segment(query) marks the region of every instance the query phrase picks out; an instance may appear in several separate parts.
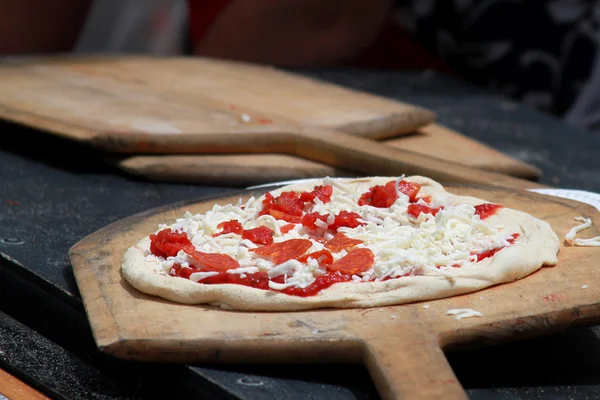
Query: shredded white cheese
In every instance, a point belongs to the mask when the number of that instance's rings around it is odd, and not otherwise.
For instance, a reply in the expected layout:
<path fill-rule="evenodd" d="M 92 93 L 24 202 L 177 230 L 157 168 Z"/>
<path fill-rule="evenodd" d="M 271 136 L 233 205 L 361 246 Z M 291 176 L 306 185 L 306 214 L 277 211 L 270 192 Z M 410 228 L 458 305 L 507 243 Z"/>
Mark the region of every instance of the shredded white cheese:
<path fill-rule="evenodd" d="M 577 233 L 584 230 L 589 229 L 592 225 L 592 220 L 582 216 L 575 217 L 576 221 L 582 222 L 583 223 L 574 227 L 566 234 L 565 239 L 568 243 L 574 246 L 581 246 L 600 247 L 600 236 L 595 237 L 586 239 L 576 238 Z"/>
<path fill-rule="evenodd" d="M 308 203 L 304 209 L 305 213 L 317 212 L 328 216 L 326 221 L 317 220 L 316 224 L 326 240 L 330 240 L 334 234 L 326 230 L 340 211 L 354 212 L 365 225 L 354 228 L 342 227 L 338 231 L 350 238 L 363 241 L 357 247 L 368 247 L 375 255 L 375 265 L 367 271 L 352 276 L 352 282 L 380 281 L 389 277 L 393 278 L 409 275 L 434 275 L 452 277 L 458 268 L 477 268 L 477 258 L 474 254 L 509 245 L 512 232 L 483 220 L 475 213 L 475 207 L 469 204 L 451 205 L 444 199 L 434 199 L 433 208 L 444 206 L 436 215 L 421 213 L 416 219 L 408 214 L 409 198 L 402 193 L 390 208 L 378 208 L 367 205 L 358 207 L 358 200 L 362 194 L 349 187 L 342 181 L 326 178 L 323 183 L 332 185 L 333 191 L 330 202 L 324 203 L 316 197 L 314 204 Z M 246 202 L 227 205 L 216 205 L 203 214 L 187 213 L 170 225 L 160 225 L 159 229 L 169 228 L 186 234 L 199 252 L 226 254 L 239 261 L 240 267 L 226 271 L 246 276 L 260 271 L 267 272 L 270 279 L 284 275 L 284 283 L 268 282 L 272 289 L 280 290 L 290 287 L 307 288 L 325 271 L 319 268 L 318 260 L 309 258 L 305 264 L 292 259 L 277 266 L 268 258 L 263 258 L 252 251 L 258 245 L 234 233 L 220 234 L 219 224 L 236 219 L 245 230 L 265 226 L 274 231 L 274 243 L 295 239 L 307 239 L 309 232 L 299 223 L 285 233 L 281 233 L 281 227 L 289 223 L 269 215 L 257 216 L 262 209 L 262 202 L 252 197 Z M 152 255 L 147 248 L 142 248 L 147 261 L 156 263 L 156 273 L 168 274 L 175 262 L 183 267 L 196 266 L 193 259 L 182 251 L 176 256 L 166 259 Z M 312 246 L 306 253 L 316 252 L 324 249 L 324 244 L 312 239 Z M 341 259 L 348 251 L 332 252 L 334 261 Z M 194 279 L 201 280 L 210 275 L 195 272 Z M 395 182 L 397 191 L 401 178 Z"/>
<path fill-rule="evenodd" d="M 219 274 L 219 273 L 214 271 L 211 271 L 207 272 L 195 272 L 190 275 L 189 279 L 192 281 L 197 282 L 202 280 L 208 277 L 214 276 Z"/>
<path fill-rule="evenodd" d="M 252 274 L 258 272 L 259 272 L 259 268 L 255 267 L 241 267 L 243 268 L 231 269 L 230 269 L 225 272 L 232 274 Z"/>
<path fill-rule="evenodd" d="M 456 319 L 459 320 L 466 318 L 477 317 L 483 317 L 483 314 L 480 312 L 472 309 L 468 309 L 464 308 L 466 309 L 451 309 L 446 312 L 446 315 L 456 315 Z"/>
<path fill-rule="evenodd" d="M 270 215 L 262 215 L 257 218 L 256 221 L 257 224 L 264 222 L 268 223 L 264 225 L 266 225 L 271 228 L 276 236 L 280 236 L 282 235 L 278 221 L 272 216 Z"/>

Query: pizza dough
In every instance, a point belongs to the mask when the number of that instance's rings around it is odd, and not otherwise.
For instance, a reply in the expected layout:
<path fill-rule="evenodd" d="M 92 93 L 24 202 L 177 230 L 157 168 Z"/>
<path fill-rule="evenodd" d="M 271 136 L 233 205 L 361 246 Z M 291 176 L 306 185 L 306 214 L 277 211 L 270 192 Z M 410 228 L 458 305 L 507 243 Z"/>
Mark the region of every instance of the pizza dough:
<path fill-rule="evenodd" d="M 303 297 L 288 295 L 277 291 L 263 290 L 236 284 L 204 284 L 162 273 L 157 267 L 157 262 L 147 255 L 151 239 L 147 237 L 125 252 L 122 262 L 122 274 L 129 283 L 142 292 L 185 304 L 210 304 L 227 309 L 243 310 L 284 311 L 323 308 L 363 308 L 402 304 L 419 301 L 437 299 L 475 291 L 497 284 L 514 281 L 530 274 L 545 265 L 555 265 L 560 244 L 558 237 L 552 230 L 549 224 L 528 214 L 512 209 L 502 208 L 484 221 L 488 224 L 500 227 L 501 231 L 520 234 L 515 243 L 503 249 L 491 257 L 466 267 L 458 268 L 447 268 L 437 273 L 426 269 L 421 275 L 381 281 L 337 283 L 313 296 Z M 421 184 L 420 196 L 432 196 L 435 202 L 449 206 L 463 204 L 476 205 L 489 202 L 481 199 L 450 194 L 438 183 L 425 177 L 413 176 L 404 180 Z M 382 185 L 396 178 L 384 177 L 373 177 L 358 179 L 327 179 L 327 183 L 351 188 L 358 195 L 367 191 L 374 185 Z M 271 192 L 275 196 L 284 191 L 310 191 L 316 185 L 323 185 L 323 179 L 306 183 L 287 186 Z"/>

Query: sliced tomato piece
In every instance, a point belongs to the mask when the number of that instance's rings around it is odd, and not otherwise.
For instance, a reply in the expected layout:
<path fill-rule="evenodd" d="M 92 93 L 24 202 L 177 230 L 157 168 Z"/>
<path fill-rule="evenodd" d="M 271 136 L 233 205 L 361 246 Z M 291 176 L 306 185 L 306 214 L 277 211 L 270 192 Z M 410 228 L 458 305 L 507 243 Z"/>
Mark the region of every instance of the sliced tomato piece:
<path fill-rule="evenodd" d="M 278 265 L 291 259 L 295 259 L 301 256 L 312 246 L 312 242 L 307 239 L 291 239 L 283 242 L 276 243 L 250 250 L 259 255 L 270 257 L 275 264 Z"/>
<path fill-rule="evenodd" d="M 315 223 L 318 219 L 319 220 L 323 222 L 326 222 L 329 216 L 329 214 L 319 214 L 318 212 L 314 212 L 312 213 L 308 213 L 303 216 L 301 220 L 302 225 L 307 228 L 310 229 L 315 230 L 318 228 Z"/>
<path fill-rule="evenodd" d="M 189 246 L 194 247 L 185 233 L 181 233 L 175 232 L 168 228 L 162 230 L 155 234 L 150 235 L 150 250 L 152 254 L 162 257 L 175 257 L 179 251 Z"/>
<path fill-rule="evenodd" d="M 348 253 L 347 255 L 336 261 L 328 267 L 328 271 L 333 272 L 339 272 L 343 274 L 352 275 L 366 271 L 371 268 L 374 263 L 374 254 L 370 249 L 364 248 L 357 248 Z"/>
<path fill-rule="evenodd" d="M 291 230 L 296 226 L 296 224 L 290 223 L 280 227 L 280 230 L 283 235 L 284 234 L 288 233 Z"/>
<path fill-rule="evenodd" d="M 371 195 L 372 197 L 371 191 L 369 191 L 367 192 L 362 194 L 358 201 L 358 204 L 359 206 L 370 205 L 371 199 Z"/>
<path fill-rule="evenodd" d="M 265 193 L 265 197 L 262 201 L 262 203 L 263 209 L 259 212 L 259 216 L 262 215 L 269 214 L 269 210 L 273 209 L 274 203 L 274 196 L 269 192 Z"/>
<path fill-rule="evenodd" d="M 334 237 L 327 242 L 323 245 L 330 250 L 334 252 L 338 252 L 344 250 L 348 250 L 354 247 L 359 244 L 363 243 L 363 241 L 357 239 L 353 239 L 348 237 L 342 233 L 337 233 Z"/>
<path fill-rule="evenodd" d="M 182 268 L 180 264 L 176 263 L 175 264 L 174 263 L 169 271 L 169 275 L 174 276 L 180 276 L 179 273 Z"/>
<path fill-rule="evenodd" d="M 370 205 L 374 207 L 381 208 L 388 208 L 393 205 L 398 197 L 396 191 L 392 188 L 391 190 L 389 187 L 385 186 L 378 185 L 373 187 L 371 192 L 371 196 Z"/>
<path fill-rule="evenodd" d="M 427 196 L 417 198 L 416 201 L 423 200 L 425 203 L 430 204 L 431 204 L 433 200 L 431 195 L 427 195 Z"/>
<path fill-rule="evenodd" d="M 273 243 L 273 238 L 274 232 L 266 226 L 261 226 L 256 228 L 245 230 L 243 230 L 242 235 L 242 239 L 247 239 L 251 241 L 256 244 L 268 245 Z"/>
<path fill-rule="evenodd" d="M 387 186 L 380 185 L 376 185 L 371 187 L 368 192 L 363 194 L 360 198 L 358 203 L 360 206 L 367 205 L 380 208 L 387 208 L 391 206 L 397 198 L 396 190 Z"/>
<path fill-rule="evenodd" d="M 304 202 L 312 202 L 316 196 L 317 195 L 313 193 L 313 191 L 309 192 L 302 192 L 300 196 L 300 199 Z"/>
<path fill-rule="evenodd" d="M 330 251 L 326 250 L 322 250 L 315 252 L 298 257 L 297 260 L 305 264 L 308 260 L 308 258 L 315 258 L 318 262 L 320 267 L 328 266 L 334 262 L 333 256 Z"/>
<path fill-rule="evenodd" d="M 189 279 L 190 275 L 195 272 L 196 272 L 200 271 L 194 268 L 185 268 L 178 264 L 174 264 L 171 269 L 170 274 L 171 275 L 181 277 L 187 279 Z"/>
<path fill-rule="evenodd" d="M 505 248 L 507 246 L 502 246 L 504 247 L 501 247 L 485 251 L 480 253 L 476 253 L 477 257 L 477 262 L 481 261 L 487 258 L 493 257 L 496 253 Z M 519 238 L 520 234 L 516 233 L 514 233 L 512 239 L 508 239 L 507 241 L 512 245 Z"/>
<path fill-rule="evenodd" d="M 286 214 L 299 217 L 301 216 L 304 208 L 304 203 L 300 198 L 300 194 L 290 191 L 281 193 L 278 197 L 273 197 L 268 191 L 265 195 L 265 198 L 262 202 L 263 208 L 259 213 L 259 215 L 264 215 L 270 213 L 274 210 Z"/>
<path fill-rule="evenodd" d="M 399 182 L 399 190 L 402 194 L 403 193 L 409 197 L 409 201 L 412 202 L 416 202 L 417 200 L 417 196 L 421 188 L 421 185 L 417 183 L 405 181 L 406 180 L 403 180 Z M 393 189 L 393 184 L 392 187 Z"/>
<path fill-rule="evenodd" d="M 350 212 L 343 210 L 338 213 L 335 217 L 334 222 L 327 227 L 331 230 L 337 232 L 338 229 L 342 227 L 354 228 L 365 225 L 364 221 L 359 223 L 358 218 L 362 218 L 359 214 L 354 212 Z"/>
<path fill-rule="evenodd" d="M 203 271 L 211 271 L 224 272 L 230 269 L 235 269 L 241 267 L 237 260 L 226 254 L 200 252 L 196 250 L 190 251 L 192 250 L 186 247 L 185 251 L 192 259 L 194 263 L 194 266 Z"/>
<path fill-rule="evenodd" d="M 315 186 L 312 192 L 305 192 L 301 193 L 300 198 L 303 202 L 313 202 L 315 198 L 319 198 L 323 203 L 327 203 L 331 201 L 331 197 L 333 193 L 333 187 L 330 185 L 323 185 L 319 186 Z"/>
<path fill-rule="evenodd" d="M 243 230 L 243 228 L 241 224 L 238 220 L 229 220 L 231 221 L 226 221 L 221 223 L 217 225 L 217 228 L 222 229 L 222 231 L 214 234 L 211 236 L 215 237 L 226 234 L 230 233 L 241 234 Z"/>
<path fill-rule="evenodd" d="M 304 206 L 304 202 L 300 198 L 300 194 L 295 192 L 289 191 L 291 192 L 284 192 L 274 199 L 274 208 L 284 213 L 296 216 L 301 216 L 303 211 Z"/>
<path fill-rule="evenodd" d="M 503 206 L 501 205 L 494 204 L 488 203 L 483 203 L 485 204 L 476 205 L 475 208 L 475 214 L 479 215 L 482 220 L 487 218 L 494 214 L 498 209 L 503 208 Z"/>
<path fill-rule="evenodd" d="M 268 211 L 270 215 L 279 220 L 283 220 L 287 222 L 295 224 L 300 223 L 301 223 L 302 218 L 300 216 L 296 216 L 288 214 L 278 210 L 272 209 Z"/>
<path fill-rule="evenodd" d="M 409 215 L 410 215 L 416 218 L 422 213 L 428 214 L 432 214 L 434 217 L 442 208 L 443 207 L 435 208 L 429 207 L 425 205 L 415 204 L 410 204 L 407 211 Z"/>

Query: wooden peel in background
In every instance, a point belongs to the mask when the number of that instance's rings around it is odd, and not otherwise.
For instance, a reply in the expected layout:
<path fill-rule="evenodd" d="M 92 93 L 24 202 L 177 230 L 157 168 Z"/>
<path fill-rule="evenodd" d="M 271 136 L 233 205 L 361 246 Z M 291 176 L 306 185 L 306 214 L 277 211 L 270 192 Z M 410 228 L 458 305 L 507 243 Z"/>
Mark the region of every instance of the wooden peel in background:
<path fill-rule="evenodd" d="M 339 130 L 370 138 L 382 138 L 408 133 L 434 120 L 435 113 L 419 107 L 260 66 L 198 58 L 90 57 L 67 57 L 63 58 L 7 58 L 0 63 L 0 117 L 22 123 L 113 151 L 128 152 L 173 152 L 173 147 L 194 144 L 194 137 L 221 133 L 238 134 L 276 133 L 288 129 L 288 123 Z"/>
<path fill-rule="evenodd" d="M 488 345 L 546 334 L 577 324 L 590 324 L 600 321 L 600 288 L 595 284 L 600 248 L 573 247 L 561 244 L 558 266 L 545 268 L 523 279 L 465 295 L 413 304 L 366 309 L 333 310 L 329 309 L 295 312 L 236 312 L 203 305 L 181 305 L 138 292 L 122 279 L 120 272 L 121 258 L 126 249 L 157 229 L 158 224 L 173 221 L 187 211 L 198 213 L 209 210 L 215 202 L 225 204 L 237 201 L 238 195 L 194 203 L 179 204 L 147 212 L 115 223 L 85 238 L 70 250 L 75 275 L 98 347 L 104 352 L 120 358 L 163 362 L 242 362 L 253 363 L 358 362 L 366 364 L 382 397 L 386 399 L 465 399 L 466 395 L 447 362 L 442 350 Z M 584 237 L 599 235 L 600 215 L 595 208 L 578 202 L 509 189 L 477 187 L 447 187 L 451 193 L 478 197 L 529 213 L 548 222 L 561 240 L 576 222 L 572 218 L 581 215 L 593 219 L 593 228 L 580 235 Z M 471 308 L 483 313 L 484 317 L 459 320 L 445 314 L 448 309 Z M 244 192 L 244 197 L 261 194 Z"/>
<path fill-rule="evenodd" d="M 50 398 L 44 395 L 35 389 L 11 374 L 0 368 L 0 399 L 5 400 L 50 400 Z"/>
<path fill-rule="evenodd" d="M 373 161 L 378 175 L 394 174 L 397 170 L 386 169 L 394 159 L 414 159 L 410 153 L 373 148 L 359 163 L 344 153 L 348 147 L 329 147 L 332 153 L 326 156 L 319 154 L 320 143 L 307 143 L 305 133 L 330 137 L 330 129 L 377 139 L 420 131 L 425 135 L 393 139 L 393 146 L 473 166 L 529 178 L 539 176 L 539 170 L 486 147 L 457 133 L 449 134 L 446 128 L 433 125 L 422 128 L 433 120 L 435 114 L 422 108 L 260 66 L 196 58 L 104 57 L 68 57 L 64 58 L 9 58 L 0 63 L 0 116 L 85 143 L 118 152 L 211 154 L 207 159 L 184 156 L 150 157 L 140 156 L 118 161 L 118 165 L 130 172 L 160 179 L 190 179 L 198 183 L 205 178 L 223 183 L 251 184 L 276 179 L 323 175 L 368 172 L 362 169 Z M 422 166 L 431 162 L 424 157 L 419 163 L 400 162 L 406 173 L 424 173 Z M 362 148 L 365 143 L 334 135 L 332 141 L 343 141 Z M 286 167 L 276 173 L 269 166 L 283 161 Z M 242 153 L 270 153 L 274 152 L 288 155 L 253 155 L 243 158 Z M 450 176 L 457 177 L 473 169 L 463 169 Z M 219 156 L 210 153 L 241 153 L 235 155 Z M 373 160 L 381 155 L 387 160 L 383 163 Z M 228 164 L 228 171 L 222 171 L 223 162 Z M 469 155 L 463 150 L 474 148 Z M 495 180 L 490 174 L 486 181 Z"/>
<path fill-rule="evenodd" d="M 113 164 L 132 174 L 159 181 L 201 183 L 217 185 L 249 185 L 304 178 L 332 176 L 350 176 L 357 175 L 346 170 L 284 154 L 256 154 L 188 155 L 137 155 L 121 158 L 112 159 Z M 537 168 L 508 157 L 500 152 L 438 124 L 430 124 L 418 129 L 417 134 L 382 140 L 386 145 L 441 159 L 458 163 L 471 167 L 500 173 L 526 179 L 534 179 L 540 176 L 540 172 Z"/>

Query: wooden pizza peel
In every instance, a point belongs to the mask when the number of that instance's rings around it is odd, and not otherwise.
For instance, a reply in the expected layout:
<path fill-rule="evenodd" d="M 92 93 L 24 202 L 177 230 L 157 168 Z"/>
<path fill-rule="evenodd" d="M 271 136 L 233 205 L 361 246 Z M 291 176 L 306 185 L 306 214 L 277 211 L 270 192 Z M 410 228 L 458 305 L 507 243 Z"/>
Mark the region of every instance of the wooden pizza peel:
<path fill-rule="evenodd" d="M 156 181 L 199 183 L 218 185 L 250 185 L 304 178 L 354 176 L 351 171 L 285 154 L 261 154 L 175 155 L 158 155 L 137 155 L 112 158 L 111 162 L 128 173 Z M 537 168 L 507 156 L 498 151 L 439 124 L 433 123 L 420 128 L 413 134 L 381 140 L 385 145 L 479 169 L 491 171 L 526 179 L 536 179 L 542 174 Z"/>
<path fill-rule="evenodd" d="M 50 398 L 44 395 L 37 390 L 13 375 L 3 369 L 0 369 L 0 399 L 15 400 L 50 400 Z"/>
<path fill-rule="evenodd" d="M 207 142 L 218 141 L 220 133 L 228 136 L 223 151 L 230 145 L 238 152 L 258 139 L 256 147 L 249 152 L 268 152 L 267 148 L 260 148 L 261 143 L 269 142 L 260 136 L 274 137 L 299 125 L 305 128 L 316 127 L 327 130 L 337 130 L 372 139 L 378 139 L 410 133 L 434 120 L 436 114 L 423 108 L 311 79 L 263 66 L 195 57 L 191 58 L 115 57 L 74 56 L 52 58 L 5 58 L 0 61 L 0 117 L 49 131 L 64 137 L 111 151 L 129 153 L 180 153 L 211 152 L 202 148 Z"/>
<path fill-rule="evenodd" d="M 154 179 L 227 184 L 251 184 L 293 178 L 348 175 L 358 171 L 339 151 L 325 158 L 317 156 L 319 144 L 302 143 L 306 151 L 298 151 L 295 146 L 296 138 L 309 131 L 316 135 L 330 136 L 330 130 L 370 139 L 386 139 L 389 146 L 469 166 L 527 178 L 539 177 L 539 170 L 441 126 L 431 123 L 436 116 L 430 110 L 261 66 L 199 58 L 107 57 L 81 57 L 33 58 L 5 58 L 0 63 L 0 117 L 112 152 L 139 153 L 134 156 L 108 157 L 118 166 L 128 172 Z M 334 135 L 333 142 L 345 139 Z M 352 144 L 361 147 L 361 141 Z"/>
<path fill-rule="evenodd" d="M 174 220 L 185 212 L 202 213 L 216 203 L 231 203 L 241 196 L 260 195 L 256 192 L 244 192 L 237 196 L 208 199 L 156 209 L 117 222 L 85 238 L 71 249 L 70 254 L 76 278 L 98 347 L 104 352 L 119 358 L 161 362 L 221 362 L 270 363 L 357 362 L 366 364 L 382 397 L 386 399 L 465 399 L 466 395 L 447 362 L 443 352 L 468 347 L 489 345 L 547 334 L 578 324 L 592 324 L 600 321 L 600 289 L 595 278 L 600 271 L 600 248 L 561 246 L 558 266 L 544 268 L 522 280 L 455 297 L 400 306 L 342 310 L 329 309 L 295 312 L 236 312 L 203 305 L 181 305 L 140 293 L 123 280 L 120 273 L 121 258 L 126 249 L 157 229 L 158 224 Z M 529 213 L 548 222 L 562 241 L 570 228 L 576 224 L 573 217 L 584 216 L 593 219 L 593 228 L 582 233 L 581 237 L 599 236 L 600 214 L 594 207 L 581 203 L 520 190 L 485 186 L 446 186 L 451 193 L 478 197 Z M 470 308 L 482 312 L 484 317 L 459 320 L 445 314 L 448 309 Z"/>

